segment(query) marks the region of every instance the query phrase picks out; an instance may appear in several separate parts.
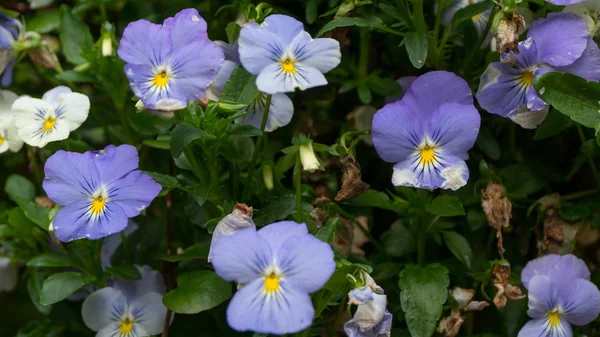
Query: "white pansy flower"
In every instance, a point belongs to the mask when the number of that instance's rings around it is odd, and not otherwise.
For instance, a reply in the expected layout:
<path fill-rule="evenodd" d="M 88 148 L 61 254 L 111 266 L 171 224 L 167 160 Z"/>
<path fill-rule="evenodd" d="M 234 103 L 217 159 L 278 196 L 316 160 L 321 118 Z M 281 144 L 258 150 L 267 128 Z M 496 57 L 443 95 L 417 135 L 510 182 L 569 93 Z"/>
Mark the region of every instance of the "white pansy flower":
<path fill-rule="evenodd" d="M 3 153 L 7 151 L 17 152 L 23 147 L 23 142 L 19 136 L 12 113 L 11 108 L 13 103 L 18 97 L 16 94 L 10 91 L 5 90 L 0 92 L 0 153 Z"/>
<path fill-rule="evenodd" d="M 88 117 L 90 106 L 90 99 L 85 95 L 73 92 L 67 87 L 63 86 L 59 86 L 45 93 L 41 99 L 29 97 L 20 97 L 12 104 L 12 109 L 19 135 L 24 142 L 31 146 L 44 147 L 48 142 L 63 140 L 68 138 L 69 133 L 77 129 Z"/>
<path fill-rule="evenodd" d="M 588 0 L 581 2 L 577 3 L 566 6 L 563 11 L 573 13 L 583 18 L 588 26 L 588 31 L 592 37 L 598 34 L 600 27 L 600 0 Z"/>

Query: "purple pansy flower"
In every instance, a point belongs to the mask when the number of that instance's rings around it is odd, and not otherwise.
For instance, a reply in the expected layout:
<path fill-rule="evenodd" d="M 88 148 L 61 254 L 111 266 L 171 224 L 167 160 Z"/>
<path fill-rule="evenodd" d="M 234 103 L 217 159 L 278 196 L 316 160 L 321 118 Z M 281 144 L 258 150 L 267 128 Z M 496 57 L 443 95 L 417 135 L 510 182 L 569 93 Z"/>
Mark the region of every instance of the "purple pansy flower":
<path fill-rule="evenodd" d="M 396 163 L 393 170 L 392 183 L 396 186 L 407 186 L 430 189 L 440 188 L 456 190 L 466 184 L 470 173 L 464 160 L 468 151 L 473 145 L 479 132 L 480 116 L 474 106 L 470 88 L 464 80 L 452 73 L 443 71 L 434 71 L 421 76 L 414 81 L 402 99 L 386 105 L 374 115 L 372 129 L 373 143 L 378 154 L 384 161 Z"/>
<path fill-rule="evenodd" d="M 565 256 L 553 255 L 548 255 L 529 262 L 522 272 L 521 277 L 522 283 L 529 291 L 529 306 L 528 315 L 533 319 L 526 324 L 519 333 L 518 337 L 528 337 L 532 336 L 543 337 L 573 337 L 571 325 L 585 325 L 595 320 L 600 312 L 600 292 L 594 284 L 589 281 L 590 273 L 584 262 L 571 254 Z"/>
<path fill-rule="evenodd" d="M 524 128 L 536 128 L 545 118 L 548 112 L 548 107 L 538 95 L 533 85 L 533 81 L 536 76 L 546 72 L 554 71 L 571 73 L 591 81 L 600 81 L 600 50 L 588 33 L 587 26 L 583 19 L 572 13 L 550 13 L 547 18 L 537 20 L 533 22 L 528 32 L 528 39 L 519 43 L 520 54 L 511 53 L 503 55 L 502 62 L 492 62 L 481 77 L 479 89 L 476 96 L 479 103 L 488 112 L 509 118 Z"/>
<path fill-rule="evenodd" d="M 249 23 L 241 30 L 239 40 L 239 49 L 241 62 L 248 72 L 258 76 L 256 81 L 259 91 L 269 94 L 292 92 L 297 88 L 301 90 L 318 86 L 326 85 L 327 81 L 323 74 L 328 72 L 334 68 L 340 63 L 341 57 L 339 42 L 330 38 L 321 38 L 313 39 L 304 29 L 302 23 L 291 17 L 284 15 L 269 15 L 261 25 L 254 23 Z"/>
<path fill-rule="evenodd" d="M 240 64 L 238 49 L 238 42 L 231 45 L 221 41 L 215 41 L 223 50 L 226 57 L 226 60 L 213 82 L 207 91 L 208 98 L 217 102 L 221 94 L 232 73 Z M 287 125 L 291 121 L 294 110 L 293 101 L 285 94 L 281 93 L 272 95 L 269 114 L 265 128 L 265 132 L 271 132 L 279 128 Z M 240 118 L 235 120 L 235 123 L 240 123 L 252 125 L 260 129 L 266 105 L 267 94 L 260 92 L 247 108 L 248 114 Z"/>
<path fill-rule="evenodd" d="M 12 43 L 18 39 L 22 29 L 22 26 L 20 22 L 4 13 L 0 13 L 0 75 L 2 75 L 0 82 L 1 86 L 7 86 L 11 84 L 14 64 L 16 60 L 16 56 L 13 53 Z"/>
<path fill-rule="evenodd" d="M 186 9 L 181 11 L 173 18 L 166 19 L 162 25 L 151 23 L 145 20 L 140 20 L 130 23 L 125 29 L 118 51 L 118 56 L 126 62 L 125 71 L 135 95 L 141 100 L 145 107 L 156 110 L 163 110 L 170 111 L 185 108 L 188 101 L 196 100 L 205 96 L 205 91 L 213 80 L 224 61 L 224 55 L 220 48 L 207 37 L 207 24 L 195 9 Z"/>
<path fill-rule="evenodd" d="M 53 222 L 53 229 L 58 239 L 64 242 L 82 238 L 97 239 L 122 231 L 127 225 L 129 218 L 139 215 L 161 191 L 161 186 L 150 177 L 138 170 L 138 154 L 136 148 L 130 145 L 117 146 L 109 145 L 104 150 L 81 153 L 58 151 L 48 159 L 45 165 L 45 178 L 42 185 L 51 200 L 64 207 L 56 215 Z"/>
<path fill-rule="evenodd" d="M 308 233 L 306 225 L 288 221 L 283 221 L 266 226 L 258 231 L 254 228 L 248 228 L 230 236 L 220 237 L 212 247 L 212 262 L 218 275 L 229 281 L 235 281 L 243 285 L 230 302 L 227 311 L 227 319 L 230 326 L 237 331 L 250 331 L 280 335 L 298 332 L 310 326 L 315 312 L 309 294 L 319 290 L 332 275 L 336 267 L 331 247 Z"/>
<path fill-rule="evenodd" d="M 387 303 L 387 296 L 383 294 L 383 290 L 379 287 L 376 287 L 377 292 L 367 285 L 356 289 L 351 290 L 348 294 L 349 300 L 349 304 L 353 304 L 358 306 L 353 318 L 344 324 L 344 330 L 349 337 L 389 337 L 391 332 L 392 320 L 392 314 L 386 309 Z"/>
<path fill-rule="evenodd" d="M 112 287 L 106 287 L 96 291 L 88 296 L 82 304 L 82 318 L 87 327 L 97 332 L 96 337 L 122 337 L 126 336 L 139 337 L 156 335 L 162 332 L 167 309 L 162 302 L 162 298 L 166 290 L 165 284 L 161 275 L 147 266 L 138 267 L 143 278 L 138 281 L 125 281 L 116 279 Z"/>

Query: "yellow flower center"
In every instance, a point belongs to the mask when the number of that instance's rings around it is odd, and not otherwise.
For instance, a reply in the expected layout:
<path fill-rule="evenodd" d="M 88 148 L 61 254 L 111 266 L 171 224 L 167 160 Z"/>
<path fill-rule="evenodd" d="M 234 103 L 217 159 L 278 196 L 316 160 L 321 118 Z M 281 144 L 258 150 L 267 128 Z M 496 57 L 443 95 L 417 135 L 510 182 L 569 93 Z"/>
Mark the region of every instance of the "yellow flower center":
<path fill-rule="evenodd" d="M 0 145 L 4 143 L 6 139 L 5 137 L 1 136 L 0 137 Z"/>
<path fill-rule="evenodd" d="M 119 332 L 122 334 L 129 334 L 132 332 L 134 324 L 134 321 L 133 321 L 128 318 L 124 319 L 126 320 L 122 320 L 120 325 Z"/>
<path fill-rule="evenodd" d="M 48 117 L 45 121 L 43 127 L 42 127 L 44 132 L 48 132 L 52 130 L 54 128 L 56 121 L 56 119 L 52 117 Z"/>
<path fill-rule="evenodd" d="M 479 13 L 477 14 L 473 16 L 472 15 L 472 20 L 476 21 L 477 20 L 481 17 L 481 13 Z"/>
<path fill-rule="evenodd" d="M 105 209 L 106 205 L 106 199 L 105 199 L 100 195 L 92 200 L 92 202 L 90 206 L 90 211 L 93 215 L 97 215 L 101 213 Z"/>
<path fill-rule="evenodd" d="M 420 164 L 426 165 L 432 163 L 435 159 L 435 153 L 434 148 L 433 148 L 428 145 L 427 144 L 424 148 L 420 149 Z"/>
<path fill-rule="evenodd" d="M 531 71 L 527 71 L 523 76 L 522 81 L 527 87 L 531 86 L 534 78 L 534 73 Z"/>
<path fill-rule="evenodd" d="M 281 62 L 282 70 L 286 73 L 290 74 L 294 74 L 296 73 L 295 62 L 289 59 L 285 59 L 287 60 Z"/>
<path fill-rule="evenodd" d="M 556 326 L 559 324 L 560 320 L 559 313 L 555 311 L 548 314 L 548 320 L 551 326 Z"/>
<path fill-rule="evenodd" d="M 169 78 L 165 71 L 164 71 L 157 74 L 156 74 L 152 81 L 153 85 L 160 88 L 164 87 L 168 84 Z"/>
<path fill-rule="evenodd" d="M 264 286 L 264 290 L 269 293 L 278 291 L 280 287 L 279 280 L 279 276 L 278 276 L 273 273 L 272 273 L 266 277 L 265 280 Z"/>

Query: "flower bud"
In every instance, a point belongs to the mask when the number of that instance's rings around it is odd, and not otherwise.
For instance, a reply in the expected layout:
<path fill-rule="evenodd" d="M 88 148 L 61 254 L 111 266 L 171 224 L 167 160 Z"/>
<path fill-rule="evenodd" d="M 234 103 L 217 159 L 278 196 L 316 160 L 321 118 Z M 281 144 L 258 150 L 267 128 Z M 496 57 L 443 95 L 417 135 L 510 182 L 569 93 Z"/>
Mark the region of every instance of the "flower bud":
<path fill-rule="evenodd" d="M 135 103 L 135 108 L 136 108 L 138 112 L 145 110 L 145 106 L 141 100 L 138 100 L 136 104 Z"/>
<path fill-rule="evenodd" d="M 271 165 L 264 165 L 263 168 L 263 179 L 265 186 L 268 190 L 272 190 L 274 186 L 273 175 L 273 170 Z"/>
<path fill-rule="evenodd" d="M 211 244 L 209 250 L 208 261 L 210 264 L 212 257 L 212 248 L 219 237 L 232 235 L 246 228 L 255 227 L 252 217 L 253 209 L 245 204 L 236 204 L 233 211 L 222 219 L 217 225 L 212 235 Z"/>
<path fill-rule="evenodd" d="M 344 324 L 344 329 L 347 335 L 353 337 L 364 337 L 368 336 L 389 337 L 391 329 L 392 315 L 386 310 L 387 300 L 387 296 L 382 294 L 375 293 L 372 286 L 368 285 L 352 290 L 348 293 L 349 303 L 359 306 L 352 319 Z M 375 285 L 376 288 L 380 288 Z"/>
<path fill-rule="evenodd" d="M 320 168 L 320 163 L 314 152 L 312 145 L 312 141 L 299 146 L 300 157 L 303 169 L 310 172 L 314 172 Z"/>
<path fill-rule="evenodd" d="M 103 34 L 102 38 L 101 45 L 102 56 L 106 57 L 114 55 L 113 54 L 113 44 L 111 36 L 108 34 Z"/>

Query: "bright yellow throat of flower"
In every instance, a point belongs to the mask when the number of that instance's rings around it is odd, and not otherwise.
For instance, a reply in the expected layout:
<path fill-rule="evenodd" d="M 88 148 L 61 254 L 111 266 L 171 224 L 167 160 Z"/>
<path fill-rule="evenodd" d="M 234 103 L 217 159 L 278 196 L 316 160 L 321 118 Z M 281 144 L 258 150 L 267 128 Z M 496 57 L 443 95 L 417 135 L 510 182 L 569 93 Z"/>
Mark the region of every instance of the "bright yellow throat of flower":
<path fill-rule="evenodd" d="M 435 153 L 434 148 L 433 148 L 428 145 L 425 146 L 425 147 L 419 150 L 420 152 L 420 163 L 424 165 L 426 165 L 432 163 L 435 159 Z"/>
<path fill-rule="evenodd" d="M 129 334 L 131 333 L 133 329 L 134 323 L 132 320 L 126 319 L 124 320 L 122 320 L 119 328 L 119 332 L 122 334 Z"/>
<path fill-rule="evenodd" d="M 44 122 L 43 129 L 44 132 L 48 132 L 52 130 L 54 128 L 56 121 L 56 119 L 52 117 L 48 117 Z"/>
<path fill-rule="evenodd" d="M 532 71 L 528 71 L 523 75 L 522 82 L 528 87 L 530 87 L 532 84 L 534 78 L 534 74 Z"/>
<path fill-rule="evenodd" d="M 282 71 L 288 74 L 294 74 L 296 73 L 295 62 L 290 60 L 291 59 L 286 59 L 286 60 L 281 62 Z"/>
<path fill-rule="evenodd" d="M 155 75 L 155 76 L 152 81 L 153 85 L 160 88 L 164 87 L 168 84 L 169 78 L 169 76 L 164 71 Z"/>
<path fill-rule="evenodd" d="M 560 320 L 559 313 L 557 312 L 552 312 L 548 314 L 548 320 L 551 326 L 556 326 L 559 324 Z"/>
<path fill-rule="evenodd" d="M 265 278 L 264 289 L 266 292 L 270 293 L 278 291 L 280 287 L 279 280 L 279 276 L 278 276 L 273 273 L 272 273 Z"/>
<path fill-rule="evenodd" d="M 95 215 L 102 213 L 106 206 L 106 200 L 101 196 L 99 196 L 92 200 L 92 202 L 90 206 L 90 212 Z"/>
<path fill-rule="evenodd" d="M 2 136 L 0 136 L 0 145 L 1 145 L 5 142 L 6 138 Z"/>

